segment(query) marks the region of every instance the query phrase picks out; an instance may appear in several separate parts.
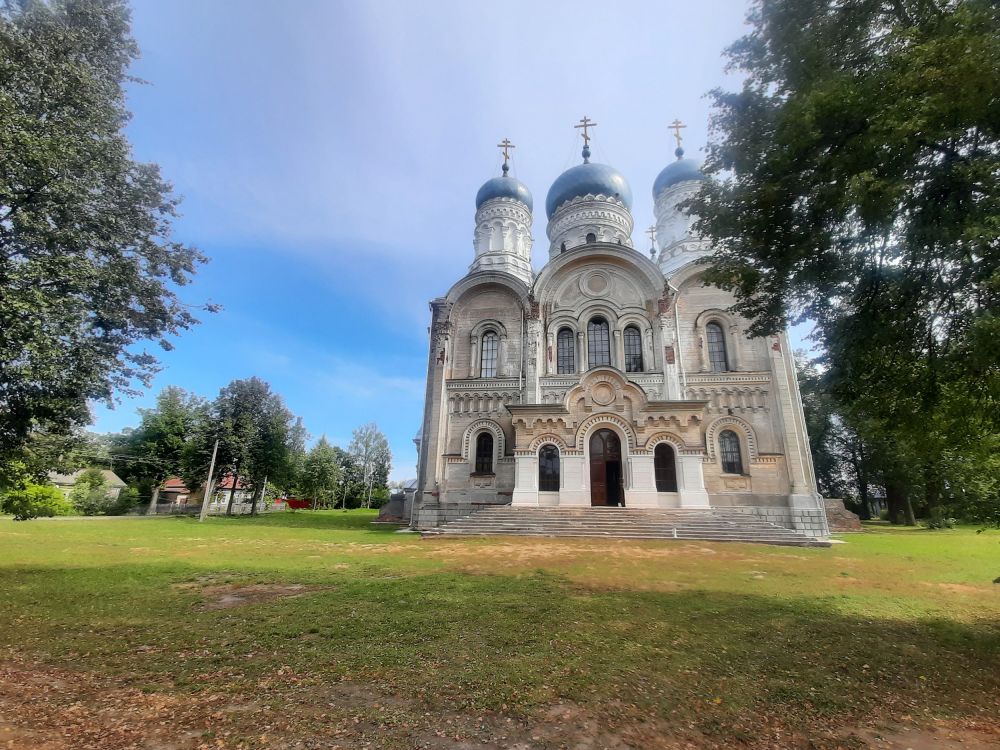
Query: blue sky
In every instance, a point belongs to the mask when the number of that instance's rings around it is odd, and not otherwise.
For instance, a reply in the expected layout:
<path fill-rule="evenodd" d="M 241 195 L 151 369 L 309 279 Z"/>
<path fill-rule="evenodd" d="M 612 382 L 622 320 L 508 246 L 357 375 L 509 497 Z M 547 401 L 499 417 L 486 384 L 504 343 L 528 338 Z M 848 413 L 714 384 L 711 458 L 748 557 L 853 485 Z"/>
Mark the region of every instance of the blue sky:
<path fill-rule="evenodd" d="M 131 87 L 129 133 L 138 159 L 157 162 L 183 199 L 175 238 L 198 246 L 212 260 L 182 293 L 190 303 L 212 300 L 225 308 L 176 340 L 175 350 L 161 353 L 163 370 L 144 397 L 123 400 L 114 410 L 96 406 L 94 430 L 113 432 L 137 422 L 136 407 L 150 406 L 158 389 L 173 383 L 211 398 L 231 379 L 258 375 L 272 384 L 312 433 L 346 446 L 354 427 L 375 420 L 387 435 L 394 454 L 393 479 L 415 475 L 413 436 L 421 422 L 429 299 L 444 294 L 471 263 L 475 192 L 483 181 L 499 173 L 498 141 L 508 136 L 516 145 L 512 169 L 536 197 L 534 266 L 541 268 L 546 250 L 544 196 L 558 174 L 578 162 L 581 140 L 572 126 L 585 113 L 599 124 L 593 133 L 594 160 L 612 164 L 626 176 L 635 194 L 635 245 L 646 248 L 645 228 L 652 223 L 651 185 L 656 174 L 674 157 L 667 124 L 677 116 L 687 123 L 685 146 L 695 158 L 706 141 L 709 89 L 734 83 L 724 74 L 721 50 L 745 32 L 743 0 L 632 2 L 472 2 L 192 0 L 134 0 L 133 31 L 143 53 L 133 72 L 150 84 Z"/>

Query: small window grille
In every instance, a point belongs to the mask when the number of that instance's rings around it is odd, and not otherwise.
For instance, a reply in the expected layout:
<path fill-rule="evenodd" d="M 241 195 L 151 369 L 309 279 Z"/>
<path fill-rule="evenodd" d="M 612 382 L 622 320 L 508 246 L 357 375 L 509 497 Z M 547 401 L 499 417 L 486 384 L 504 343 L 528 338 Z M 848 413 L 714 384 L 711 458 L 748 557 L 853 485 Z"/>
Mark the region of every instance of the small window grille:
<path fill-rule="evenodd" d="M 588 325 L 588 367 L 611 366 L 609 330 L 608 322 L 602 318 L 593 318 Z"/>
<path fill-rule="evenodd" d="M 732 430 L 723 430 L 719 436 L 719 447 L 723 472 L 730 474 L 742 474 L 743 472 L 740 443 L 738 436 Z"/>
<path fill-rule="evenodd" d="M 567 328 L 559 329 L 557 336 L 557 374 L 571 374 L 575 372 L 575 343 L 573 331 Z"/>
<path fill-rule="evenodd" d="M 539 490 L 544 492 L 559 491 L 560 479 L 560 461 L 558 448 L 553 445 L 549 444 L 542 446 L 539 452 Z"/>
<path fill-rule="evenodd" d="M 625 366 L 626 372 L 643 372 L 642 349 L 641 334 L 637 328 L 633 326 L 625 327 L 624 334 L 624 342 Z"/>
<path fill-rule="evenodd" d="M 487 432 L 479 433 L 476 442 L 475 472 L 479 474 L 488 474 L 493 473 L 493 448 L 494 444 L 493 435 Z"/>
<path fill-rule="evenodd" d="M 654 464 L 656 488 L 658 492 L 678 492 L 675 453 L 673 447 L 666 443 L 659 443 L 654 450 Z"/>
<path fill-rule="evenodd" d="M 496 373 L 499 341 L 497 334 L 493 331 L 489 331 L 483 335 L 481 349 L 481 362 L 480 377 L 487 378 L 491 378 L 496 377 Z"/>
<path fill-rule="evenodd" d="M 706 334 L 710 365 L 712 372 L 723 372 L 728 370 L 728 366 L 725 339 L 723 331 L 720 325 L 713 322 L 706 325 Z"/>

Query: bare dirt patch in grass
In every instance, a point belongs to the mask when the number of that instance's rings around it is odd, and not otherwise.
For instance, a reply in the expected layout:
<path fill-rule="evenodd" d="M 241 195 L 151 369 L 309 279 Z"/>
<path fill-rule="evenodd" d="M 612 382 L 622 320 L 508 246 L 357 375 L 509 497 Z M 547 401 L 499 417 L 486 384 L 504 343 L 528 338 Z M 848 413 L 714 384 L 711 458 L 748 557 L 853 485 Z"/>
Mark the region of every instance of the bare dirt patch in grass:
<path fill-rule="evenodd" d="M 884 730 L 880 729 L 860 729 L 848 737 L 862 743 L 862 747 L 878 750 L 994 750 L 1000 746 L 1000 726 L 990 726 L 979 723 L 940 722 L 936 725 L 928 728 L 913 728 Z"/>
<path fill-rule="evenodd" d="M 178 584 L 174 584 L 172 588 L 179 591 L 196 591 L 204 599 L 196 608 L 203 611 L 211 611 L 236 608 L 283 598 L 296 598 L 315 592 L 332 588 L 328 586 L 309 586 L 302 584 L 276 584 L 270 583 L 252 584 L 230 583 L 214 583 L 214 577 L 203 577 L 196 581 Z"/>

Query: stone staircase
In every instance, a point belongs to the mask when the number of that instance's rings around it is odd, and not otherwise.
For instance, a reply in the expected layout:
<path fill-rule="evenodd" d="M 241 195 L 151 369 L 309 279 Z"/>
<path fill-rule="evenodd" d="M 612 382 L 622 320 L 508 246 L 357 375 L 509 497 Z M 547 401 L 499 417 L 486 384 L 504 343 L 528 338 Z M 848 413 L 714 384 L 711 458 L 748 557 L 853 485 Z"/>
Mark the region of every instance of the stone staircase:
<path fill-rule="evenodd" d="M 504 505 L 485 508 L 436 528 L 421 532 L 426 536 L 491 535 L 548 536 L 603 538 L 738 542 L 809 547 L 830 547 L 830 542 L 770 523 L 752 514 L 722 508 L 702 509 L 640 509 L 607 507 L 518 507 Z"/>

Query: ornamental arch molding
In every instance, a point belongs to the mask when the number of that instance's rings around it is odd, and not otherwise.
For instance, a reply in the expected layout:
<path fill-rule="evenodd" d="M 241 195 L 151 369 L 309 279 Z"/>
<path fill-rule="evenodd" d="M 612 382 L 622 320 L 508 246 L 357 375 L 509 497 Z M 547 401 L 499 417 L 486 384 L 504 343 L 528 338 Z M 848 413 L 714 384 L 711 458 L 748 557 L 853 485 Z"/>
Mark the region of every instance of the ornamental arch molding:
<path fill-rule="evenodd" d="M 462 457 L 467 461 L 471 461 L 472 449 L 476 436 L 483 432 L 490 432 L 494 438 L 494 460 L 497 461 L 505 455 L 505 442 L 504 433 L 499 424 L 491 420 L 479 420 L 470 425 L 463 434 L 462 449 Z"/>
<path fill-rule="evenodd" d="M 726 416 L 715 420 L 708 427 L 706 431 L 706 443 L 708 460 L 715 461 L 718 456 L 718 434 L 725 429 L 732 429 L 740 438 L 741 446 L 745 448 L 750 461 L 754 463 L 758 458 L 757 440 L 753 428 L 745 420 L 732 416 Z"/>
<path fill-rule="evenodd" d="M 682 439 L 673 433 L 667 432 L 660 432 L 651 436 L 646 442 L 644 446 L 643 451 L 650 453 L 654 451 L 656 446 L 662 443 L 666 443 L 672 446 L 676 454 L 680 454 L 683 452 L 691 452 L 690 447 L 686 445 Z"/>
<path fill-rule="evenodd" d="M 528 445 L 527 451 L 531 453 L 537 453 L 542 446 L 547 444 L 551 444 L 559 448 L 560 454 L 564 454 L 568 449 L 563 439 L 556 435 L 549 433 L 536 436 Z"/>
<path fill-rule="evenodd" d="M 629 424 L 622 418 L 613 414 L 595 414 L 582 422 L 577 430 L 576 439 L 576 450 L 583 451 L 590 432 L 596 427 L 603 425 L 613 425 L 624 436 L 630 452 L 634 452 L 636 448 L 636 440 L 634 432 Z"/>
<path fill-rule="evenodd" d="M 476 339 L 481 338 L 483 334 L 489 331 L 494 331 L 498 336 L 507 337 L 507 332 L 503 323 L 495 319 L 484 319 L 478 323 L 470 332 L 470 337 Z"/>

